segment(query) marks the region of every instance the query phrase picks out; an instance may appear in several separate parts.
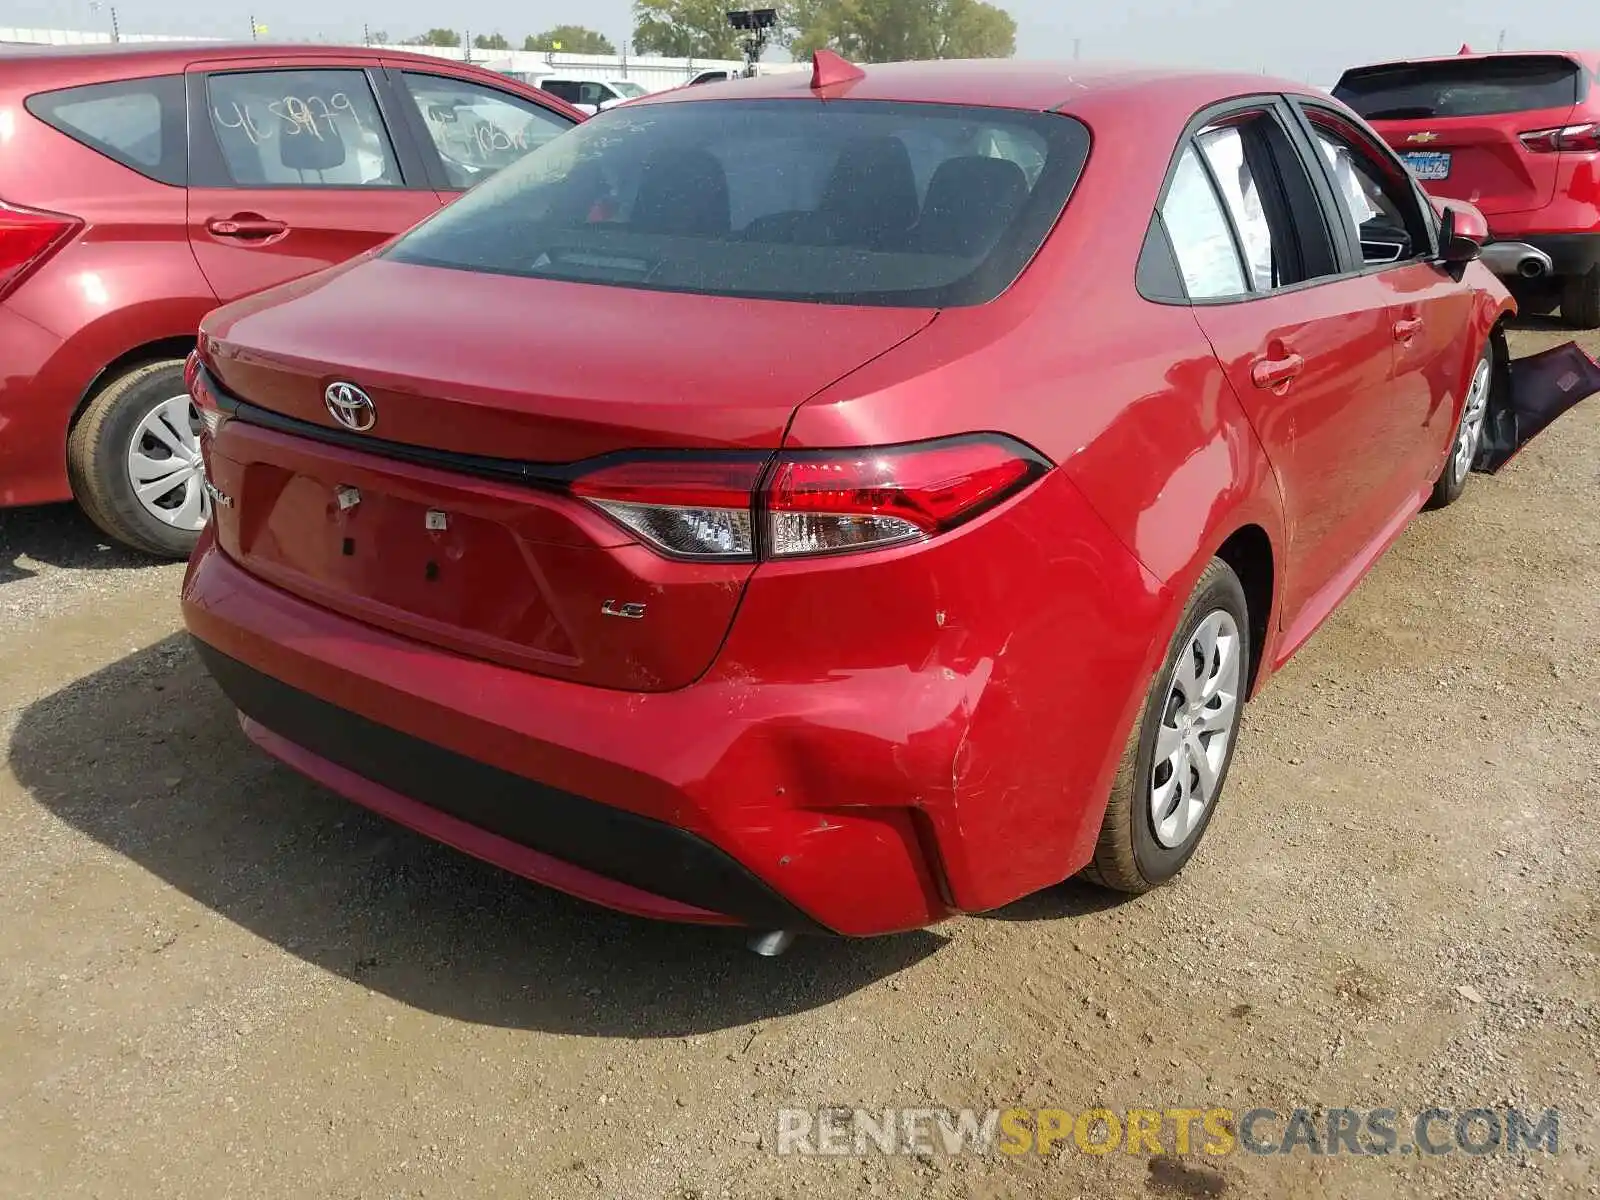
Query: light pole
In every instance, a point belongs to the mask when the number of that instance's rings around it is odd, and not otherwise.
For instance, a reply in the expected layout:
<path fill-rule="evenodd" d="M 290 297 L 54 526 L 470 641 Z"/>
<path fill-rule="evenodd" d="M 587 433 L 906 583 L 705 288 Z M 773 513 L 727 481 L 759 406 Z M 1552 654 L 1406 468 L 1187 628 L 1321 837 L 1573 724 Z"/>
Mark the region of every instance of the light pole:
<path fill-rule="evenodd" d="M 102 4 L 101 0 L 90 0 L 89 8 L 92 13 L 97 13 L 104 7 L 108 9 L 110 22 L 110 37 L 112 43 L 118 43 L 120 39 L 117 14 L 115 6 Z"/>

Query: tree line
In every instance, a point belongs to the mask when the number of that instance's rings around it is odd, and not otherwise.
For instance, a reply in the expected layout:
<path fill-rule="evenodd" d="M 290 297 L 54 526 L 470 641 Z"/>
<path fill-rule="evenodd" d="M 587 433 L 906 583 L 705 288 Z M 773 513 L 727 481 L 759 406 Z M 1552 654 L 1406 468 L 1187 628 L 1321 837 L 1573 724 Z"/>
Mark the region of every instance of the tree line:
<path fill-rule="evenodd" d="M 799 59 L 822 47 L 859 62 L 882 62 L 924 59 L 1008 57 L 1015 53 L 1016 23 L 1006 11 L 983 0 L 781 0 L 772 40 Z M 737 59 L 742 56 L 742 34 L 728 26 L 726 13 L 736 0 L 634 0 L 633 52 L 681 58 Z M 524 38 L 521 50 L 615 55 L 615 44 L 602 33 L 577 25 L 562 25 Z M 434 29 L 406 43 L 459 48 L 462 35 L 452 30 Z M 502 33 L 474 35 L 474 49 L 508 51 L 514 47 Z"/>
<path fill-rule="evenodd" d="M 577 25 L 560 25 L 542 33 L 526 35 L 520 48 L 525 51 L 556 51 L 585 54 L 612 55 L 617 52 L 614 43 L 602 33 Z M 437 47 L 459 48 L 463 42 L 461 32 L 436 27 L 416 37 L 406 39 L 400 44 Z M 475 35 L 472 39 L 472 48 L 489 51 L 512 51 L 513 45 L 501 32 Z M 385 39 L 374 37 L 381 45 Z"/>

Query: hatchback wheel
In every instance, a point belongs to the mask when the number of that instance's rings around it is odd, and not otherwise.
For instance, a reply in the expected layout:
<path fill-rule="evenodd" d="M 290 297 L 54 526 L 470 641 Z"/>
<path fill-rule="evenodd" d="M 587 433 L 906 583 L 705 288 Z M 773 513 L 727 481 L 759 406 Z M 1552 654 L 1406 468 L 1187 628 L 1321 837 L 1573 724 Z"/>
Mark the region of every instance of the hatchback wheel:
<path fill-rule="evenodd" d="M 1462 493 L 1470 476 L 1473 461 L 1481 444 L 1493 381 L 1493 353 L 1487 346 L 1472 375 L 1447 461 L 1428 502 L 1429 508 L 1441 508 L 1454 502 Z"/>
<path fill-rule="evenodd" d="M 112 538 L 129 546 L 161 557 L 180 558 L 189 555 L 211 511 L 198 439 L 198 419 L 184 385 L 182 360 L 166 360 L 137 367 L 116 377 L 94 397 L 71 432 L 68 444 L 68 465 L 75 496 L 89 517 Z"/>
<path fill-rule="evenodd" d="M 1140 893 L 1171 879 L 1192 856 L 1210 822 L 1220 798 L 1235 745 L 1250 669 L 1248 604 L 1238 577 L 1227 564 L 1215 558 L 1208 566 L 1188 604 L 1132 734 L 1113 787 L 1093 861 L 1085 873 L 1090 879 L 1118 890 Z"/>
<path fill-rule="evenodd" d="M 1564 321 L 1569 327 L 1585 330 L 1600 328 L 1600 266 L 1595 266 L 1582 275 L 1568 277 L 1562 282 L 1561 305 Z"/>

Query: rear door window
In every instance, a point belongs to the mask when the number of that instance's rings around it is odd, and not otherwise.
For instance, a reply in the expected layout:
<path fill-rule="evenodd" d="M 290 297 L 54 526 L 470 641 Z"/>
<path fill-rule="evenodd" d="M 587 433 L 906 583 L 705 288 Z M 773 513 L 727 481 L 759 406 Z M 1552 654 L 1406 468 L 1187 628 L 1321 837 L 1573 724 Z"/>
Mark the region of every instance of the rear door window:
<path fill-rule="evenodd" d="M 1241 256 L 1220 199 L 1194 146 L 1184 147 L 1160 211 L 1189 298 L 1193 299 L 1214 299 L 1246 293 L 1247 289 Z"/>
<path fill-rule="evenodd" d="M 26 99 L 26 108 L 36 117 L 89 148 L 154 180 L 180 186 L 186 178 L 184 86 L 182 76 L 160 76 L 141 79 L 98 84 L 36 94 Z"/>
<path fill-rule="evenodd" d="M 349 68 L 216 73 L 207 77 L 208 112 L 231 182 L 244 187 L 400 187 L 403 179 L 365 72 Z"/>
<path fill-rule="evenodd" d="M 1201 131 L 1196 140 L 1211 169 L 1242 244 L 1254 291 L 1266 291 L 1278 285 L 1277 266 L 1284 258 L 1282 248 L 1274 245 L 1273 233 L 1262 201 L 1262 191 L 1251 164 L 1245 160 L 1243 136 L 1238 126 L 1226 125 Z"/>
<path fill-rule="evenodd" d="M 1578 64 L 1561 56 L 1538 56 L 1513 56 L 1433 62 L 1379 65 L 1346 71 L 1332 94 L 1368 120 L 1425 120 L 1438 117 L 1466 117 L 1571 107 L 1580 99 L 1584 73 Z"/>
<path fill-rule="evenodd" d="M 1339 273 L 1340 261 L 1310 173 L 1281 119 L 1281 106 L 1271 104 L 1226 113 L 1197 131 L 1182 147 L 1160 213 L 1190 300 L 1214 300 L 1311 283 Z"/>
<path fill-rule="evenodd" d="M 452 188 L 465 189 L 500 170 L 552 138 L 572 128 L 573 121 L 534 102 L 478 84 L 442 76 L 405 71 L 402 81 L 442 161 L 446 179 Z"/>
<path fill-rule="evenodd" d="M 642 288 L 837 303 L 930 306 L 984 303 L 1006 288 L 1041 245 L 1065 203 L 1088 155 L 1086 127 L 1066 115 L 935 104 L 789 100 L 715 101 L 616 107 L 540 147 L 409 234 L 388 252 L 396 259 L 447 267 Z"/>

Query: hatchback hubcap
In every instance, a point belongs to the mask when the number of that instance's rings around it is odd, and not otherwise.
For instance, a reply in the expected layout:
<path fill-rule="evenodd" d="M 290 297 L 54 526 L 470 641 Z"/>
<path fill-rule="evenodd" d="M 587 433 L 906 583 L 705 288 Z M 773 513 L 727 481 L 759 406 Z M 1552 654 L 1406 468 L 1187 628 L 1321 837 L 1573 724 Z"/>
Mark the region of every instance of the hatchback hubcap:
<path fill-rule="evenodd" d="M 1183 845 L 1216 797 L 1238 715 L 1241 649 L 1239 628 L 1228 611 L 1214 610 L 1201 621 L 1178 656 L 1169 683 L 1157 735 L 1149 793 L 1150 811 L 1155 837 L 1162 846 L 1172 848 Z"/>
<path fill-rule="evenodd" d="M 184 531 L 199 531 L 210 515 L 210 501 L 205 489 L 204 465 L 198 441 L 199 419 L 187 394 L 164 401 L 148 412 L 135 430 L 127 453 L 127 469 L 134 493 L 143 508 L 162 523 Z"/>
<path fill-rule="evenodd" d="M 1464 478 L 1470 468 L 1477 451 L 1485 421 L 1490 380 L 1490 365 L 1486 361 L 1480 363 L 1473 377 L 1465 402 L 1454 453 L 1454 472 L 1457 479 Z"/>

